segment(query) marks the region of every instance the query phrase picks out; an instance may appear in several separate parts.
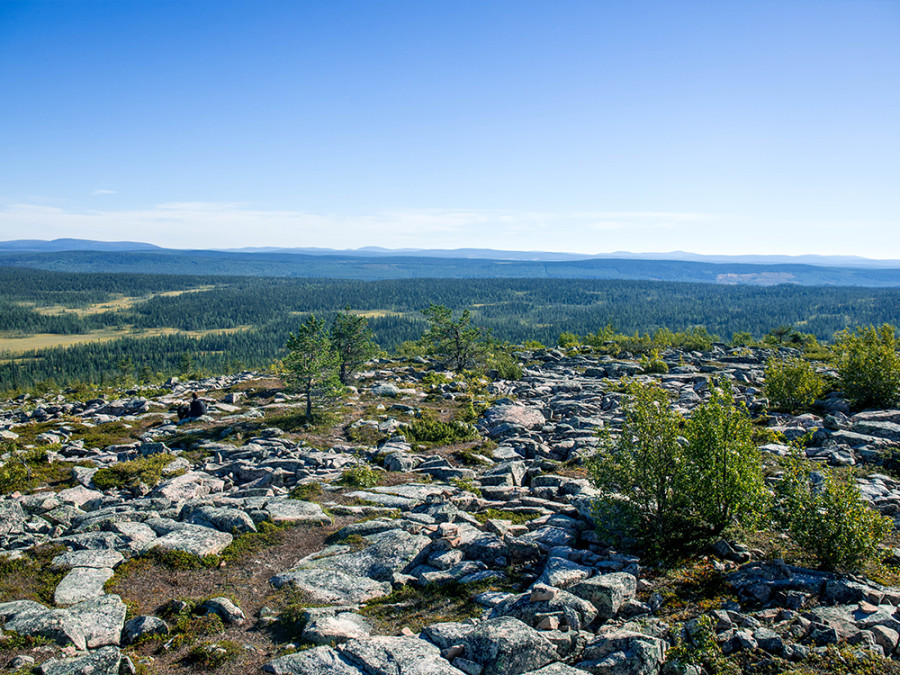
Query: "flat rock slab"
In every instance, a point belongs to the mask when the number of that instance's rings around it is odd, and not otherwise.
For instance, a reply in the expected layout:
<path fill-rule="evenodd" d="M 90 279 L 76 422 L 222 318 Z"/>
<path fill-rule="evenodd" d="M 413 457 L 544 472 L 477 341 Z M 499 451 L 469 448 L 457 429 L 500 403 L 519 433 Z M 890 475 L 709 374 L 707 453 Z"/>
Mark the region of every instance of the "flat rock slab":
<path fill-rule="evenodd" d="M 73 645 L 80 650 L 86 649 L 86 640 L 82 624 L 66 610 L 58 609 L 50 609 L 34 601 L 21 600 L 0 604 L 0 620 L 4 621 L 4 629 L 15 632 L 22 636 L 37 636 L 46 638 L 61 646 Z"/>
<path fill-rule="evenodd" d="M 119 646 L 127 612 L 127 608 L 118 595 L 110 594 L 82 602 L 69 608 L 70 615 L 81 625 L 87 647 L 91 649 L 108 646 Z"/>
<path fill-rule="evenodd" d="M 221 492 L 224 488 L 224 481 L 204 472 L 192 471 L 165 481 L 156 487 L 151 494 L 155 497 L 167 498 L 174 502 L 182 502 L 203 497 L 213 493 Z"/>
<path fill-rule="evenodd" d="M 537 670 L 527 672 L 521 675 L 589 675 L 590 671 L 588 671 L 577 668 L 561 663 L 553 663 Z"/>
<path fill-rule="evenodd" d="M 336 650 L 330 647 L 321 646 L 318 647 L 277 658 L 265 664 L 262 670 L 275 675 L 365 675 L 362 670 L 353 665 L 339 654 Z"/>
<path fill-rule="evenodd" d="M 505 424 L 520 426 L 529 429 L 541 428 L 546 422 L 546 418 L 539 408 L 517 405 L 497 405 L 489 408 L 484 412 L 484 419 L 487 424 L 491 428 Z"/>
<path fill-rule="evenodd" d="M 305 501 L 286 499 L 282 500 L 273 500 L 267 503 L 264 509 L 273 523 L 294 523 L 327 524 L 331 522 L 329 518 L 318 504 Z"/>
<path fill-rule="evenodd" d="M 440 650 L 434 645 L 424 640 L 414 637 L 399 636 L 395 637 L 379 636 L 366 639 L 349 641 L 340 648 L 341 655 L 371 675 L 464 675 L 462 671 L 454 667 L 440 656 Z"/>
<path fill-rule="evenodd" d="M 80 507 L 93 500 L 102 499 L 103 493 L 95 490 L 91 490 L 80 485 L 72 488 L 65 489 L 57 493 L 57 497 L 60 501 Z"/>
<path fill-rule="evenodd" d="M 53 566 L 59 568 L 94 568 L 98 569 L 107 568 L 113 568 L 125 559 L 122 554 L 113 550 L 83 550 L 79 551 L 72 551 L 61 554 L 55 557 L 52 562 Z"/>
<path fill-rule="evenodd" d="M 121 653 L 117 647 L 106 647 L 85 655 L 66 659 L 51 659 L 40 666 L 40 672 L 44 675 L 118 675 L 121 661 Z"/>
<path fill-rule="evenodd" d="M 114 571 L 110 568 L 76 567 L 70 570 L 57 586 L 54 593 L 54 601 L 56 605 L 62 606 L 75 604 L 104 595 L 104 584 L 114 576 Z"/>
<path fill-rule="evenodd" d="M 332 569 L 299 568 L 285 571 L 269 580 L 276 589 L 289 583 L 306 598 L 310 604 L 352 605 L 389 594 L 391 590 L 391 584 L 362 577 L 352 576 Z"/>
<path fill-rule="evenodd" d="M 373 627 L 366 618 L 353 612 L 335 612 L 326 608 L 312 608 L 306 611 L 307 621 L 301 636 L 304 641 L 320 645 L 334 645 L 353 639 L 370 637 Z"/>
<path fill-rule="evenodd" d="M 306 564 L 318 568 L 335 570 L 347 575 L 383 581 L 389 581 L 395 572 L 401 572 L 413 563 L 431 542 L 429 537 L 410 534 L 403 530 L 396 529 L 369 535 L 363 538 L 370 544 L 359 551 L 318 558 Z"/>
<path fill-rule="evenodd" d="M 199 556 L 218 554 L 232 542 L 233 538 L 231 534 L 225 533 L 206 527 L 195 525 L 184 524 L 184 526 L 156 539 L 149 544 L 149 548 L 157 548 L 165 550 L 181 551 Z"/>

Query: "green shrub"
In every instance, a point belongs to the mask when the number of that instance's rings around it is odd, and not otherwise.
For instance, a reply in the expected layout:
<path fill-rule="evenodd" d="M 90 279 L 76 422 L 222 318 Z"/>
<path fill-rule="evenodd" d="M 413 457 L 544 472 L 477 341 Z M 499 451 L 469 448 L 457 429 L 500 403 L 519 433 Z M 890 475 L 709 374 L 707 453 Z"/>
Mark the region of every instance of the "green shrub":
<path fill-rule="evenodd" d="M 748 521 L 761 509 L 764 493 L 758 455 L 752 440 L 752 428 L 744 412 L 735 407 L 730 390 L 713 389 L 710 400 L 699 406 L 686 424 L 671 410 L 667 393 L 658 386 L 633 383 L 626 388 L 630 396 L 625 409 L 626 415 L 619 438 L 615 441 L 607 435 L 598 452 L 588 460 L 588 473 L 603 494 L 595 503 L 595 517 L 601 537 L 619 544 L 637 543 L 653 557 L 662 558 L 676 557 L 718 535 L 733 521 Z"/>
<path fill-rule="evenodd" d="M 855 571 L 875 555 L 881 542 L 893 528 L 892 520 L 877 513 L 867 505 L 851 476 L 839 477 L 833 472 L 816 465 L 816 470 L 821 472 L 822 480 L 814 486 L 808 463 L 795 455 L 785 461 L 785 472 L 783 478 L 776 487 L 776 520 L 802 549 L 814 558 L 821 568 L 832 570 Z"/>
<path fill-rule="evenodd" d="M 560 348 L 567 349 L 579 346 L 581 343 L 581 338 L 576 334 L 569 332 L 563 332 L 558 336 L 557 344 Z"/>
<path fill-rule="evenodd" d="M 824 378 L 816 372 L 812 365 L 804 359 L 791 357 L 783 359 L 770 359 L 765 370 L 765 392 L 771 406 L 774 410 L 796 414 L 809 408 L 822 393 L 826 386 Z"/>
<path fill-rule="evenodd" d="M 50 466 L 47 450 L 43 448 L 19 450 L 14 446 L 7 461 L 0 465 L 0 494 L 6 494 L 17 490 L 24 491 L 36 486 L 48 472 Z"/>
<path fill-rule="evenodd" d="M 401 433 L 411 442 L 447 444 L 452 444 L 477 439 L 479 434 L 471 424 L 457 421 L 444 422 L 423 413 L 421 418 L 415 420 L 406 427 L 401 429 Z"/>
<path fill-rule="evenodd" d="M 890 407 L 896 404 L 900 398 L 900 356 L 897 352 L 898 347 L 895 329 L 892 325 L 885 324 L 877 329 L 873 326 L 857 327 L 855 334 L 845 330 L 836 335 L 835 351 L 837 356 L 837 367 L 842 388 L 845 394 L 857 408 L 874 407 Z"/>
<path fill-rule="evenodd" d="M 316 482 L 302 483 L 293 488 L 289 494 L 289 498 L 304 501 L 310 501 L 322 495 L 323 491 L 321 484 Z"/>
<path fill-rule="evenodd" d="M 95 486 L 101 489 L 131 487 L 135 487 L 141 484 L 151 487 L 156 486 L 162 480 L 162 470 L 176 458 L 167 452 L 124 462 L 120 462 L 109 467 L 98 470 L 92 479 Z"/>
<path fill-rule="evenodd" d="M 668 365 L 660 358 L 659 353 L 657 349 L 652 349 L 649 354 L 641 358 L 640 364 L 645 373 L 663 374 L 669 371 Z"/>
<path fill-rule="evenodd" d="M 369 466 L 364 464 L 360 464 L 344 471 L 339 480 L 340 483 L 349 487 L 364 488 L 374 487 L 379 481 L 380 477 L 379 473 Z"/>
<path fill-rule="evenodd" d="M 451 480 L 451 484 L 459 489 L 473 494 L 477 496 L 481 496 L 481 491 L 478 485 L 471 479 L 456 478 Z"/>

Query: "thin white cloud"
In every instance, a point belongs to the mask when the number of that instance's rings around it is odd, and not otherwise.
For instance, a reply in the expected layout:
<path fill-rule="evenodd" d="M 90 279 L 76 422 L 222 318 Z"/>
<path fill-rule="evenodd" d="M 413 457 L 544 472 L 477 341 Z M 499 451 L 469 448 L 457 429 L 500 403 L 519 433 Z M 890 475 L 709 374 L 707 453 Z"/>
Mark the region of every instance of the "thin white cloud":
<path fill-rule="evenodd" d="M 581 211 L 559 212 L 518 210 L 441 209 L 387 210 L 359 215 L 259 209 L 239 202 L 170 202 L 143 209 L 117 210 L 80 210 L 30 203 L 0 204 L 0 240 L 21 238 L 27 232 L 29 238 L 53 239 L 63 237 L 105 240 L 140 240 L 172 248 L 317 247 L 344 249 L 371 246 L 390 248 L 482 248 L 553 251 L 592 254 L 617 251 L 651 252 L 684 250 L 707 254 L 770 253 L 797 254 L 852 254 L 879 258 L 900 257 L 900 228 L 887 227 L 884 223 L 816 222 L 817 238 L 809 239 L 810 223 L 774 218 L 764 221 L 706 213 L 655 211 Z M 851 251 L 845 234 L 850 230 L 857 234 Z M 839 241 L 842 250 L 824 248 Z"/>
<path fill-rule="evenodd" d="M 114 190 L 98 188 L 98 189 L 93 190 L 91 194 L 95 196 L 106 195 L 116 194 L 118 192 Z"/>

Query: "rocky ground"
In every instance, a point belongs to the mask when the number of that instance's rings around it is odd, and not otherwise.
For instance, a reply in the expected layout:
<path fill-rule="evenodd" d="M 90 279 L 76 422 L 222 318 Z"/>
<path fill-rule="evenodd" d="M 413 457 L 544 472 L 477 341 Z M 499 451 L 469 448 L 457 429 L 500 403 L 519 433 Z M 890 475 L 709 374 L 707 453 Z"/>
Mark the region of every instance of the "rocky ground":
<path fill-rule="evenodd" d="M 897 672 L 900 587 L 807 569 L 785 540 L 757 535 L 747 546 L 722 539 L 704 557 L 674 569 L 659 569 L 604 545 L 594 533 L 591 506 L 596 493 L 580 464 L 598 443 L 596 429 L 622 423 L 622 376 L 659 381 L 685 415 L 704 399 L 712 376 L 733 379 L 738 397 L 756 417 L 767 465 L 789 451 L 786 442 L 813 431 L 808 458 L 835 467 L 859 466 L 858 483 L 873 508 L 900 521 L 900 485 L 881 464 L 900 443 L 900 409 L 853 414 L 840 395 L 819 402 L 819 415 L 767 415 L 761 387 L 767 351 L 717 347 L 709 353 L 667 351 L 668 375 L 643 375 L 636 360 L 546 350 L 520 353 L 525 373 L 520 381 L 459 380 L 427 360 L 379 362 L 361 374 L 353 393 L 327 420 L 310 429 L 302 424 L 303 403 L 275 381 L 253 373 L 172 384 L 157 390 L 132 390 L 121 398 L 87 398 L 77 392 L 0 402 L 0 437 L 6 460 L 0 511 L 0 651 L 10 670 L 38 669 L 47 675 L 165 672 L 202 668 L 231 673 L 374 675 L 554 675 L 701 672 L 686 663 L 702 652 L 704 638 L 718 644 L 730 667 L 756 672 Z M 423 413 L 444 421 L 471 415 L 470 400 L 477 408 L 477 439 L 448 444 L 409 441 L 400 431 Z M 171 410 L 196 390 L 210 404 L 207 416 L 180 424 Z M 871 574 L 886 583 L 900 578 L 888 565 Z"/>

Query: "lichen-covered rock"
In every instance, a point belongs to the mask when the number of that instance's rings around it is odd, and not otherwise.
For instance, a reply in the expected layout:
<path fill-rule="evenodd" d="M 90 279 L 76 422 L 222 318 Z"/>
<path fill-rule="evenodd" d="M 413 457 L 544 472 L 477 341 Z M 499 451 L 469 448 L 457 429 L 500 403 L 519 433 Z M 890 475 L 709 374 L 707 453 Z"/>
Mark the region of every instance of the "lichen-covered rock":
<path fill-rule="evenodd" d="M 662 639 L 627 630 L 616 629 L 600 633 L 586 645 L 581 661 L 575 666 L 598 675 L 656 675 L 665 658 L 666 644 Z"/>
<path fill-rule="evenodd" d="M 277 675 L 366 675 L 364 672 L 351 663 L 333 648 L 325 646 L 321 646 L 280 657 L 265 664 L 262 670 Z"/>
<path fill-rule="evenodd" d="M 65 659 L 51 659 L 40 666 L 40 670 L 43 675 L 118 675 L 121 661 L 121 653 L 117 647 L 105 647 L 96 651 L 83 655 Z"/>
<path fill-rule="evenodd" d="M 238 625 L 243 624 L 246 618 L 242 610 L 229 599 L 224 597 L 216 597 L 205 601 L 200 607 L 200 610 L 209 613 L 213 613 L 217 615 L 222 619 L 224 623 Z"/>
<path fill-rule="evenodd" d="M 333 645 L 342 643 L 352 639 L 365 638 L 369 636 L 373 629 L 371 624 L 362 616 L 353 612 L 339 611 L 329 608 L 310 608 L 305 613 L 304 617 L 306 621 L 301 637 L 306 642 L 322 645 Z"/>
<path fill-rule="evenodd" d="M 69 613 L 81 626 L 86 642 L 86 646 L 91 649 L 112 645 L 118 646 L 126 617 L 127 608 L 118 595 L 110 594 L 82 602 L 69 608 Z"/>
<path fill-rule="evenodd" d="M 340 648 L 341 655 L 370 675 L 465 675 L 459 670 L 451 666 L 449 662 L 442 658 L 437 647 L 427 641 L 414 637 L 399 636 L 395 637 L 379 636 L 365 639 L 350 640 Z"/>
<path fill-rule="evenodd" d="M 300 500 L 283 499 L 269 501 L 263 508 L 273 523 L 293 523 L 326 524 L 330 523 L 330 519 L 318 504 Z"/>
<path fill-rule="evenodd" d="M 169 627 L 167 623 L 160 618 L 150 615 L 145 615 L 131 619 L 125 623 L 122 632 L 122 643 L 126 645 L 132 644 L 145 635 L 156 635 L 160 636 L 167 635 L 169 631 Z"/>
<path fill-rule="evenodd" d="M 637 579 L 632 575 L 624 572 L 616 572 L 586 579 L 572 586 L 568 590 L 573 594 L 586 600 L 596 607 L 600 619 L 608 619 L 615 616 L 620 607 L 635 596 Z"/>
<path fill-rule="evenodd" d="M 83 601 L 98 597 L 104 594 L 104 585 L 114 574 L 113 570 L 109 568 L 75 567 L 70 570 L 57 586 L 54 593 L 54 603 L 59 606 L 73 605 Z"/>
<path fill-rule="evenodd" d="M 61 646 L 73 645 L 80 650 L 86 649 L 86 641 L 83 625 L 66 610 L 48 608 L 38 603 L 27 600 L 20 600 L 0 604 L 0 621 L 4 621 L 4 629 L 25 636 L 37 636 L 46 638 L 55 642 Z"/>
<path fill-rule="evenodd" d="M 386 595 L 391 592 L 391 584 L 362 577 L 352 576 L 336 570 L 315 568 L 294 568 L 273 577 L 269 582 L 277 589 L 289 583 L 313 604 L 343 605 L 359 604 L 368 600 Z"/>
<path fill-rule="evenodd" d="M 540 633 L 516 618 L 505 616 L 487 620 L 479 624 L 466 638 L 466 658 L 482 665 L 484 675 L 519 675 L 542 667 L 559 659 L 557 648 Z"/>

